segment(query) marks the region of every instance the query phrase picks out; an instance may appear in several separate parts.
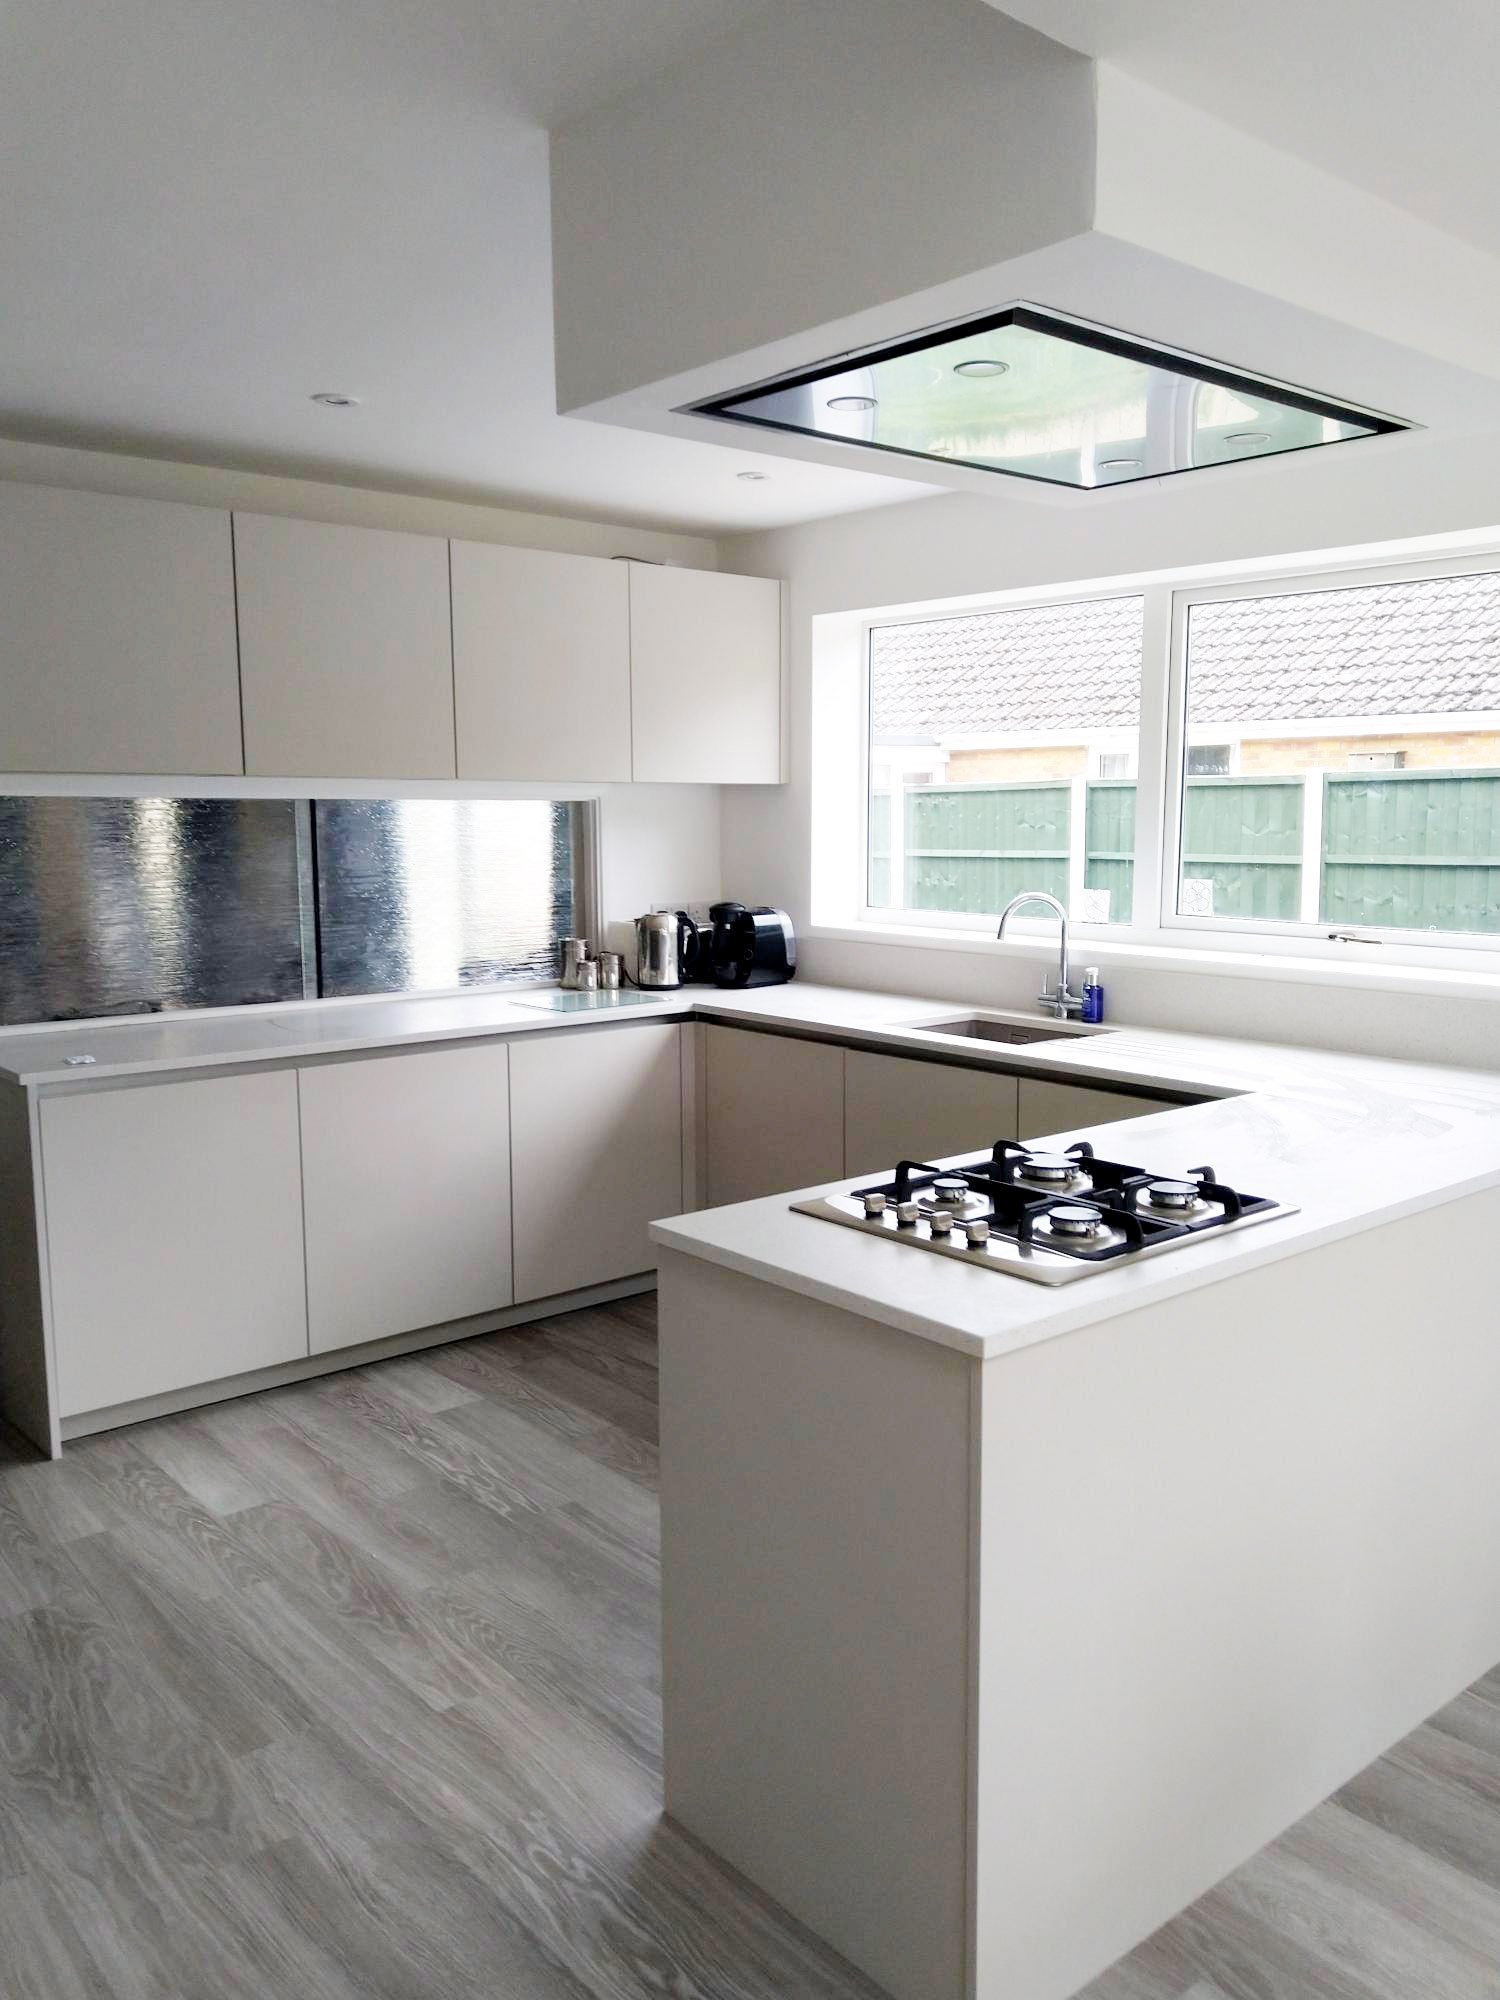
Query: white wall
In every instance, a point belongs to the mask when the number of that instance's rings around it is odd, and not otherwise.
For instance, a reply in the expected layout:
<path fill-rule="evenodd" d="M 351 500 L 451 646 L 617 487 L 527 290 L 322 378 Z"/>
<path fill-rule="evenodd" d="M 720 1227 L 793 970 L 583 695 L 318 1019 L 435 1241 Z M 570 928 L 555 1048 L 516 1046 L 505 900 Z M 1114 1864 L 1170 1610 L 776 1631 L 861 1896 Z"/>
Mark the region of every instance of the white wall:
<path fill-rule="evenodd" d="M 1373 470 L 1358 445 L 1244 470 L 1242 479 L 1197 485 L 1190 475 L 1098 495 L 1090 507 L 1061 509 L 1024 497 L 943 496 L 721 543 L 721 566 L 788 578 L 791 645 L 791 783 L 785 788 L 734 789 L 722 795 L 725 894 L 786 906 L 804 937 L 803 967 L 809 976 L 888 990 L 1030 1007 L 1040 964 L 1034 956 L 865 942 L 808 934 L 812 907 L 812 617 L 1011 589 L 1040 587 L 1495 528 L 1500 547 L 1500 498 L 1494 437 L 1479 436 L 1460 444 L 1415 436 Z M 1500 987 L 1489 999 L 1444 992 L 1439 981 L 1426 993 L 1318 985 L 1294 974 L 1253 978 L 1211 967 L 1188 971 L 1115 963 L 1105 973 L 1116 1019 L 1500 1067 Z"/>
<path fill-rule="evenodd" d="M 0 480 L 153 498 L 582 554 L 631 556 L 708 569 L 718 567 L 715 543 L 705 538 L 392 492 L 0 439 Z M 659 902 L 712 901 L 720 892 L 720 813 L 717 787 L 693 785 L 559 785 L 409 784 L 399 788 L 405 796 L 576 796 L 583 792 L 601 799 L 603 918 L 618 942 L 632 917 Z M 383 795 L 389 786 L 175 778 L 164 771 L 154 779 L 0 779 L 0 789 L 95 795 L 110 791 L 138 794 L 156 787 L 179 796 Z"/>

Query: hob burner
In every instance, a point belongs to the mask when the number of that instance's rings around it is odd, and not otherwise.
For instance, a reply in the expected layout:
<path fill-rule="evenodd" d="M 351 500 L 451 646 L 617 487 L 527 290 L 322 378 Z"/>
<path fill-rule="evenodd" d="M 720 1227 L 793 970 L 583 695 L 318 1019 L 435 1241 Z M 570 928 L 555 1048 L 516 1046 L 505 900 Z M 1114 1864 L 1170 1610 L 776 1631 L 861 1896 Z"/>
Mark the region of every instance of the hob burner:
<path fill-rule="evenodd" d="M 1051 1234 L 1074 1240 L 1087 1240 L 1103 1234 L 1106 1227 L 1104 1215 L 1099 1209 L 1085 1204 L 1058 1203 L 1046 1210 L 1045 1221 Z"/>
<path fill-rule="evenodd" d="M 1202 1200 L 1202 1188 L 1199 1182 L 1178 1180 L 1160 1180 L 1150 1182 L 1143 1191 L 1149 1205 L 1158 1210 L 1179 1212 L 1195 1207 Z"/>
<path fill-rule="evenodd" d="M 1079 1177 L 1082 1170 L 1076 1158 L 1061 1154 L 1027 1152 L 1018 1158 L 1014 1167 L 1018 1177 L 1042 1183 L 1064 1184 Z"/>

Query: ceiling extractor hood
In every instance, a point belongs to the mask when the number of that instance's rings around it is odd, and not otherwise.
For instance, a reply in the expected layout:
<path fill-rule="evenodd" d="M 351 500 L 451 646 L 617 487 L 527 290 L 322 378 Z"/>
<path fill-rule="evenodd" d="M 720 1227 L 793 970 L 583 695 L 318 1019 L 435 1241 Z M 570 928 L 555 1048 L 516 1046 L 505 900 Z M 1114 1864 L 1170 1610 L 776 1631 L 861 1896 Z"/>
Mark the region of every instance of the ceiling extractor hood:
<path fill-rule="evenodd" d="M 683 406 L 690 413 L 914 459 L 1089 490 L 1327 446 L 1407 428 L 1402 422 L 1030 304 L 1016 304 L 998 312 L 936 328 Z"/>
<path fill-rule="evenodd" d="M 1468 441 L 1500 424 L 1500 349 L 1488 334 L 1500 310 L 1500 264 L 1105 64 L 1096 65 L 977 0 L 822 0 L 761 15 L 702 54 L 551 135 L 557 407 L 572 417 L 724 447 L 765 455 L 796 519 L 802 471 L 837 471 L 842 507 L 884 503 L 906 487 L 998 495 L 1033 506 L 1094 510 L 1098 489 L 1200 470 L 1202 492 L 1249 487 L 1244 460 L 1268 460 L 1254 480 L 1267 490 L 1324 483 L 1301 461 L 1310 450 L 1363 442 L 1318 460 L 1330 486 L 1419 456 L 1411 432 Z"/>

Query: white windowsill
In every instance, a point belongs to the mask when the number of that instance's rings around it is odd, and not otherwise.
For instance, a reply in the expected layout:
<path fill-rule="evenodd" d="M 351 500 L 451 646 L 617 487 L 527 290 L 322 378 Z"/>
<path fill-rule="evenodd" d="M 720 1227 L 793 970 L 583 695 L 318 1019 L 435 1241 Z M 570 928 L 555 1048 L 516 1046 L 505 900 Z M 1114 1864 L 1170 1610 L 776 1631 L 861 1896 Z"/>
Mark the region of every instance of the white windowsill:
<path fill-rule="evenodd" d="M 1199 949 L 1168 943 L 1104 940 L 1095 932 L 1074 941 L 1074 962 L 1204 975 L 1303 983 L 1386 992 L 1419 993 L 1448 998 L 1470 998 L 1500 1004 L 1500 953 L 1483 953 L 1483 967 L 1428 967 L 1404 961 L 1381 964 L 1372 959 L 1384 946 L 1346 948 L 1352 953 L 1367 950 L 1372 954 L 1344 964 L 1255 950 Z M 866 923 L 847 926 L 811 924 L 804 933 L 809 939 L 987 955 L 998 950 L 1050 964 L 1057 958 L 1056 931 L 1048 936 L 1008 938 L 1002 946 L 992 937 L 976 931 Z"/>

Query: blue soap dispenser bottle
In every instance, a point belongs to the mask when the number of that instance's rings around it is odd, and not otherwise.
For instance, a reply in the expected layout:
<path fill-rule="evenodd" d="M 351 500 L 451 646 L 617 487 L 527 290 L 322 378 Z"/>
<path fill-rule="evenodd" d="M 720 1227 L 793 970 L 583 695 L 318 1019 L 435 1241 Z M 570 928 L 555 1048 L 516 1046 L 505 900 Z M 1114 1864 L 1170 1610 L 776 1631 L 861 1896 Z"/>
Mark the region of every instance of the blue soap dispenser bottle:
<path fill-rule="evenodd" d="M 1098 967 L 1088 967 L 1085 971 L 1082 993 L 1082 1006 L 1080 1018 L 1083 1023 L 1093 1025 L 1102 1023 L 1104 1016 L 1104 989 L 1100 983 Z"/>

